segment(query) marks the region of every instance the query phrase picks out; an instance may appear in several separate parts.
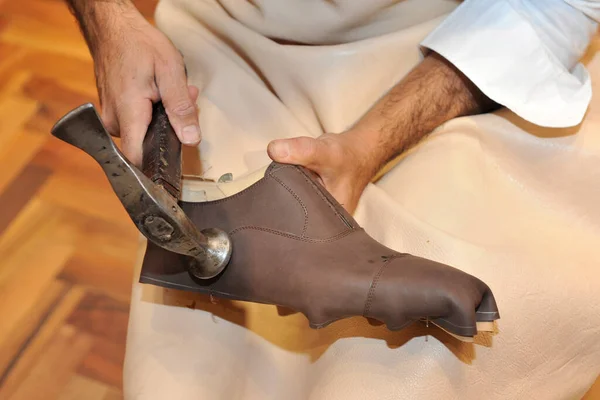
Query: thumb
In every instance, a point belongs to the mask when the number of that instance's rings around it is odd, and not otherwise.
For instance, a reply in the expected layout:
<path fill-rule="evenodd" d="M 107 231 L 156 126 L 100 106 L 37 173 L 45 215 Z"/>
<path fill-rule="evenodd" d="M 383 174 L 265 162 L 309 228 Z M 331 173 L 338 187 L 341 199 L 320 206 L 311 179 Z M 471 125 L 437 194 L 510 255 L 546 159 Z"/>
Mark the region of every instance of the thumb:
<path fill-rule="evenodd" d="M 274 161 L 282 163 L 300 165 L 310 169 L 318 168 L 322 163 L 325 153 L 324 144 L 322 141 L 309 137 L 300 137 L 296 138 L 275 140 L 269 143 L 267 150 L 268 156 Z"/>

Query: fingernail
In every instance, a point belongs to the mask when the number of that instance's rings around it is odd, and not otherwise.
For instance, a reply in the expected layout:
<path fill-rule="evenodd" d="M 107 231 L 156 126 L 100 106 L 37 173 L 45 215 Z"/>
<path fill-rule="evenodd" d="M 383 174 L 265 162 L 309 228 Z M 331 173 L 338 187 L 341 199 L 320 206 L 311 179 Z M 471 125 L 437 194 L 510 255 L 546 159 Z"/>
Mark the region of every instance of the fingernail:
<path fill-rule="evenodd" d="M 194 125 L 190 125 L 183 128 L 182 131 L 183 143 L 186 144 L 194 144 L 200 141 L 201 137 L 200 136 L 200 131 L 198 126 Z"/>
<path fill-rule="evenodd" d="M 287 142 L 285 141 L 277 141 L 272 143 L 271 150 L 272 153 L 275 158 L 284 159 L 288 157 L 289 153 L 289 146 Z"/>

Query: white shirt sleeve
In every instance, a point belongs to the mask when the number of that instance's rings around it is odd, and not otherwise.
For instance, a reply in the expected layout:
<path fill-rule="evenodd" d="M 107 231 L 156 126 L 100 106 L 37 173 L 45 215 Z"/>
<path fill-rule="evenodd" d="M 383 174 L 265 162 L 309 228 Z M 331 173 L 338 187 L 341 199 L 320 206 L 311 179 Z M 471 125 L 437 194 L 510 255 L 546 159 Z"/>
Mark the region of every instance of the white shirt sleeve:
<path fill-rule="evenodd" d="M 510 109 L 521 117 L 541 126 L 562 127 L 577 125 L 582 120 L 591 98 L 591 84 L 589 75 L 583 65 L 578 63 L 595 31 L 600 15 L 600 0 L 464 0 L 422 43 L 423 47 L 436 51 L 457 67 L 488 97 Z"/>

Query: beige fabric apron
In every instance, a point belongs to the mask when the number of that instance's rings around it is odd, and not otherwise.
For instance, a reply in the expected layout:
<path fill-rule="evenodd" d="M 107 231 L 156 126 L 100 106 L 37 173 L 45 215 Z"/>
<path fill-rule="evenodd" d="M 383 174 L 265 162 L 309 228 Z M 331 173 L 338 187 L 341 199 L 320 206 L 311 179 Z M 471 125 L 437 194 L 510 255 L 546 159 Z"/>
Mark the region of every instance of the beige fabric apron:
<path fill-rule="evenodd" d="M 224 301 L 134 283 L 125 370 L 126 399 L 310 399 L 314 400 L 395 399 L 579 399 L 600 372 L 600 99 L 595 98 L 581 127 L 557 130 L 538 128 L 503 110 L 497 114 L 458 119 L 447 123 L 406 156 L 380 182 L 367 188 L 355 216 L 371 235 L 391 248 L 445 262 L 483 279 L 493 289 L 502 314 L 496 335 L 480 334 L 472 344 L 459 342 L 435 328 L 417 325 L 396 333 L 358 318 L 341 321 L 321 330 L 311 330 L 302 314 L 280 315 L 276 307 Z M 198 155 L 186 153 L 186 167 L 200 169 L 206 178 L 216 178 L 230 171 L 238 183 L 219 185 L 186 182 L 184 199 L 198 201 L 225 196 L 256 179 L 269 160 L 264 149 L 271 139 L 342 131 L 352 125 L 371 105 L 421 59 L 418 44 L 456 4 L 446 1 L 376 1 L 239 1 L 163 0 L 157 12 L 157 22 L 184 54 L 191 81 L 205 89 L 199 101 L 204 139 Z M 590 64 L 592 79 L 600 83 L 600 58 Z M 284 45 L 267 38 L 274 36 L 288 40 Z M 294 45 L 289 42 L 317 43 L 321 46 Z M 252 3 L 261 3 L 263 12 L 257 12 Z"/>

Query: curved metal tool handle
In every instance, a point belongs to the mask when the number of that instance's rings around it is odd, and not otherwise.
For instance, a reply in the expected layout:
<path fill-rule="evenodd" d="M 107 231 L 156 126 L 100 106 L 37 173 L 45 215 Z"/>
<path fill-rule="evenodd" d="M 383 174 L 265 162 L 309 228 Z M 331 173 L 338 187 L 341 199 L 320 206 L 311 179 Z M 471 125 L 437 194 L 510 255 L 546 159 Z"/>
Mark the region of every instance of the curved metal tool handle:
<path fill-rule="evenodd" d="M 153 105 L 153 110 L 152 119 L 143 142 L 143 155 L 142 170 L 146 176 L 150 178 L 152 182 L 161 186 L 175 198 L 178 199 L 181 191 L 181 143 L 175 133 L 170 123 L 162 102 L 158 102 Z"/>
<path fill-rule="evenodd" d="M 95 159 L 103 169 L 113 188 L 137 228 L 151 241 L 157 245 L 173 252 L 193 257 L 194 261 L 189 269 L 194 276 L 203 279 L 212 278 L 221 272 L 227 264 L 231 255 L 231 242 L 225 233 L 217 229 L 206 229 L 201 234 L 177 204 L 176 200 L 161 187 L 155 184 L 126 159 L 111 139 L 92 104 L 88 103 L 73 110 L 58 121 L 51 131 L 54 136 L 84 151 Z"/>

